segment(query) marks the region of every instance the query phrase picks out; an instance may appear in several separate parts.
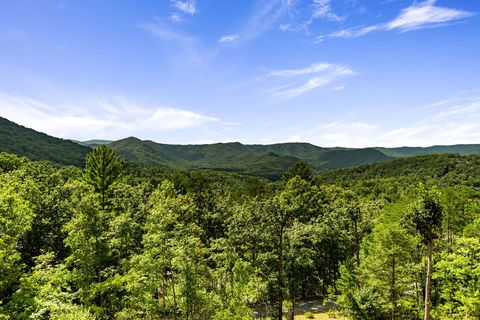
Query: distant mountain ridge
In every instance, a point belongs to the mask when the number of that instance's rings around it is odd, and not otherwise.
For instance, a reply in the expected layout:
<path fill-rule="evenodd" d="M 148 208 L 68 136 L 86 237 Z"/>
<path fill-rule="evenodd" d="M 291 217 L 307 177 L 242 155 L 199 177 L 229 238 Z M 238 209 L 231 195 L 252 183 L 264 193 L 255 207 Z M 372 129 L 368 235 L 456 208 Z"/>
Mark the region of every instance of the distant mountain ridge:
<path fill-rule="evenodd" d="M 70 140 L 72 141 L 83 146 L 85 146 L 91 148 L 95 148 L 101 145 L 107 145 L 113 142 L 112 140 L 107 140 L 93 139 L 95 140 L 82 141 L 74 140 Z"/>
<path fill-rule="evenodd" d="M 361 149 L 334 149 L 323 148 L 306 143 L 287 143 L 268 145 L 245 145 L 238 142 L 197 145 L 178 145 L 162 144 L 151 141 L 143 141 L 137 138 L 131 137 L 113 142 L 109 145 L 120 155 L 127 160 L 147 166 L 167 166 L 185 169 L 206 169 L 237 172 L 247 174 L 258 175 L 270 178 L 278 178 L 293 164 L 301 160 L 307 161 L 317 172 L 369 163 L 384 162 L 392 158 L 373 148 Z"/>
<path fill-rule="evenodd" d="M 438 145 L 427 147 L 408 147 L 386 148 L 378 147 L 380 148 L 374 148 L 389 156 L 397 158 L 400 157 L 421 155 L 438 154 L 443 154 L 447 153 L 456 154 L 466 155 L 473 154 L 480 154 L 480 144 L 459 144 L 455 145 Z"/>
<path fill-rule="evenodd" d="M 470 144 L 446 146 L 385 148 L 380 147 L 359 149 L 349 148 L 325 148 L 306 143 L 282 143 L 267 145 L 246 145 L 238 142 L 195 145 L 182 145 L 164 144 L 132 137 L 116 141 L 104 140 L 74 141 L 55 138 L 20 125 L 0 117 L 0 152 L 7 152 L 29 157 L 33 160 L 45 160 L 67 165 L 83 166 L 85 157 L 91 149 L 104 144 L 110 145 L 120 156 L 129 161 L 148 167 L 165 166 L 184 170 L 195 169 L 204 169 L 233 172 L 266 177 L 272 179 L 278 179 L 291 165 L 300 160 L 308 162 L 317 173 L 343 168 L 353 167 L 365 164 L 380 163 L 399 158 L 414 156 L 449 153 L 466 155 L 471 154 L 480 154 L 480 144 Z"/>

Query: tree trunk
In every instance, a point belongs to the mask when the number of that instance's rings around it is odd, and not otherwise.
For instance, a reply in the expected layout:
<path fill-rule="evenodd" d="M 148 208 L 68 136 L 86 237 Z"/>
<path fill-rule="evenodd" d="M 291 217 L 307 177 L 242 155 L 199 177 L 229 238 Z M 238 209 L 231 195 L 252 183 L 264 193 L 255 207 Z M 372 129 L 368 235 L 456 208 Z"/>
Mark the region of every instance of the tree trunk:
<path fill-rule="evenodd" d="M 165 319 L 166 317 L 166 289 L 165 280 L 163 276 L 162 279 L 162 288 L 163 294 L 162 298 L 163 306 L 163 313 Z"/>
<path fill-rule="evenodd" d="M 283 316 L 283 300 L 284 278 L 284 266 L 283 245 L 283 228 L 281 228 L 279 236 L 279 244 L 278 251 L 279 259 L 278 264 L 279 262 L 278 269 L 279 267 L 278 274 L 278 281 L 277 283 L 279 288 L 278 299 L 278 320 L 282 320 Z"/>
<path fill-rule="evenodd" d="M 293 292 L 293 289 L 292 292 L 292 296 L 291 298 L 292 302 L 291 311 L 289 317 L 290 320 L 294 320 L 295 314 L 295 305 L 296 301 L 295 300 L 295 296 Z"/>
<path fill-rule="evenodd" d="M 354 225 L 355 241 L 355 251 L 357 266 L 357 268 L 360 268 L 360 238 L 358 231 L 357 220 L 355 217 L 354 221 Z"/>
<path fill-rule="evenodd" d="M 102 190 L 101 195 L 102 199 L 101 202 L 102 210 L 105 210 L 105 190 Z"/>
<path fill-rule="evenodd" d="M 171 279 L 172 284 L 173 298 L 174 315 L 174 319 L 177 320 L 177 308 L 176 297 L 175 286 L 173 273 Z"/>
<path fill-rule="evenodd" d="M 392 264 L 392 271 L 391 288 L 392 308 L 391 319 L 394 320 L 395 320 L 395 316 L 397 307 L 396 286 L 396 262 L 395 257 L 393 257 Z"/>
<path fill-rule="evenodd" d="M 430 320 L 430 292 L 431 288 L 432 268 L 432 259 L 433 245 L 433 241 L 428 242 L 428 252 L 427 273 L 426 277 L 425 294 L 425 313 L 424 320 Z"/>

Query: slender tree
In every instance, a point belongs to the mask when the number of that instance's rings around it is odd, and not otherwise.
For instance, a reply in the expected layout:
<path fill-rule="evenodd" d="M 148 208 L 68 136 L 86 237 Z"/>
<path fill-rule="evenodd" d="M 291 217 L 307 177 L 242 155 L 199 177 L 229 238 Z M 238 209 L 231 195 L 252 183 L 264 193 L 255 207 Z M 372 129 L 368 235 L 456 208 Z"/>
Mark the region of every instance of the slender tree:
<path fill-rule="evenodd" d="M 411 209 L 409 216 L 411 222 L 427 248 L 427 264 L 425 290 L 425 309 L 424 320 L 430 320 L 430 298 L 432 274 L 432 260 L 434 241 L 440 234 L 440 230 L 442 222 L 442 206 L 439 199 L 439 193 L 436 189 L 426 190 L 424 186 L 420 184 L 420 194 Z"/>

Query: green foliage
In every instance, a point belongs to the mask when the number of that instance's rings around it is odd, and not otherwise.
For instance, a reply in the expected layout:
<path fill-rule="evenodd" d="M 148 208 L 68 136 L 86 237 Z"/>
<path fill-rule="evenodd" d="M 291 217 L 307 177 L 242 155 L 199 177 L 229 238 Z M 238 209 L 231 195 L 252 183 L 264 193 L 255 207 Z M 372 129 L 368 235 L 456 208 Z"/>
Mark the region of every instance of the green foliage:
<path fill-rule="evenodd" d="M 33 214 L 27 202 L 21 196 L 16 193 L 12 187 L 1 185 L 0 188 L 0 298 L 0 308 L 5 301 L 4 299 L 14 288 L 20 276 L 24 266 L 19 248 L 20 248 L 20 241 L 25 234 L 31 227 L 31 222 L 33 218 Z"/>
<path fill-rule="evenodd" d="M 343 310 L 347 316 L 353 320 L 382 320 L 386 318 L 386 311 L 383 304 L 381 302 L 381 298 L 374 288 L 370 287 L 354 287 L 352 290 L 345 294 L 341 301 Z"/>
<path fill-rule="evenodd" d="M 439 290 L 442 303 L 437 310 L 438 319 L 478 319 L 480 316 L 480 263 L 480 240 L 477 238 L 459 238 L 454 245 L 451 252 L 444 252 L 437 263 L 433 278 L 439 281 L 440 286 Z"/>
<path fill-rule="evenodd" d="M 22 166 L 29 162 L 28 161 L 27 158 L 15 156 L 15 155 L 3 152 L 1 152 L 0 155 L 0 173 L 7 173 L 18 169 Z"/>
<path fill-rule="evenodd" d="M 75 319 L 84 320 L 94 320 L 93 316 L 86 307 L 74 303 L 76 296 L 69 282 L 70 274 L 63 264 L 53 265 L 54 256 L 51 252 L 36 258 L 36 265 L 32 270 L 30 274 L 23 276 L 20 280 L 19 289 L 16 291 L 7 307 L 10 312 L 15 315 L 15 319 L 45 319 L 45 318 L 61 320 Z"/>

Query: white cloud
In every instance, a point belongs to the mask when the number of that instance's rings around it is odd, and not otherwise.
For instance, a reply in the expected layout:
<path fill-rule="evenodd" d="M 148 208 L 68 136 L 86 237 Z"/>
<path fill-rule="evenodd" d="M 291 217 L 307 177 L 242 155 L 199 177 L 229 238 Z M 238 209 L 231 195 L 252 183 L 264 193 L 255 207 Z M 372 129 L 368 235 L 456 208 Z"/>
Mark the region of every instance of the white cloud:
<path fill-rule="evenodd" d="M 229 35 L 225 35 L 221 37 L 218 41 L 219 43 L 232 42 L 238 39 L 239 37 L 239 36 L 235 34 L 231 34 Z"/>
<path fill-rule="evenodd" d="M 175 8 L 186 14 L 193 15 L 196 13 L 197 13 L 196 1 L 194 0 L 181 1 L 177 0 L 171 0 L 172 3 Z"/>
<path fill-rule="evenodd" d="M 212 123 L 217 123 L 220 119 L 191 111 L 167 106 L 149 107 L 142 106 L 135 102 L 122 97 L 105 98 L 95 97 L 86 100 L 82 104 L 89 105 L 90 109 L 73 106 L 52 106 L 40 101 L 26 97 L 10 95 L 0 92 L 0 116 L 20 124 L 51 135 L 59 137 L 77 139 L 87 139 L 98 138 L 119 139 L 129 136 L 136 135 L 142 138 L 159 136 L 161 132 L 171 132 L 202 127 Z"/>
<path fill-rule="evenodd" d="M 480 143 L 480 97 L 467 99 L 449 100 L 423 108 L 419 108 L 414 116 L 410 115 L 410 119 L 419 119 L 403 125 L 399 124 L 393 126 L 378 122 L 354 121 L 350 120 L 333 122 L 321 124 L 313 128 L 302 128 L 286 133 L 287 136 L 298 136 L 302 139 L 323 147 L 387 147 L 418 146 L 425 147 L 435 145 L 446 145 L 472 143 Z M 349 117 L 356 117 L 356 114 Z"/>
<path fill-rule="evenodd" d="M 409 7 L 402 10 L 396 18 L 386 23 L 382 24 L 367 26 L 362 26 L 346 29 L 323 35 L 318 36 L 316 40 L 319 42 L 329 39 L 340 38 L 353 38 L 360 37 L 375 31 L 394 31 L 405 32 L 425 28 L 441 26 L 473 16 L 473 13 L 461 10 L 436 6 L 436 0 L 427 0 L 422 2 L 415 2 Z"/>
<path fill-rule="evenodd" d="M 436 0 L 429 0 L 419 3 L 415 3 L 411 6 L 402 10 L 399 16 L 385 25 L 386 30 L 393 30 L 408 31 L 446 23 L 466 18 L 472 16 L 472 13 L 460 10 L 435 6 Z"/>
<path fill-rule="evenodd" d="M 278 79 L 283 79 L 279 86 L 271 90 L 270 93 L 275 97 L 285 99 L 296 97 L 319 87 L 323 87 L 345 77 L 355 75 L 355 72 L 349 67 L 342 65 L 327 63 L 316 63 L 304 68 L 279 70 L 270 71 L 267 77 Z"/>
<path fill-rule="evenodd" d="M 296 1 L 287 12 L 288 14 L 288 22 L 279 25 L 279 29 L 282 31 L 303 32 L 307 35 L 311 34 L 310 28 L 317 20 L 321 20 L 329 22 L 344 22 L 347 18 L 348 14 L 356 13 L 360 11 L 359 6 L 356 0 L 339 0 L 335 1 L 329 0 L 306 0 L 304 1 Z M 343 8 L 343 12 L 341 14 L 336 12 L 338 8 L 334 8 L 333 4 L 335 4 L 339 7 Z M 344 10 L 348 7 L 350 10 L 347 14 Z M 294 5 L 298 3 L 302 5 Z"/>

